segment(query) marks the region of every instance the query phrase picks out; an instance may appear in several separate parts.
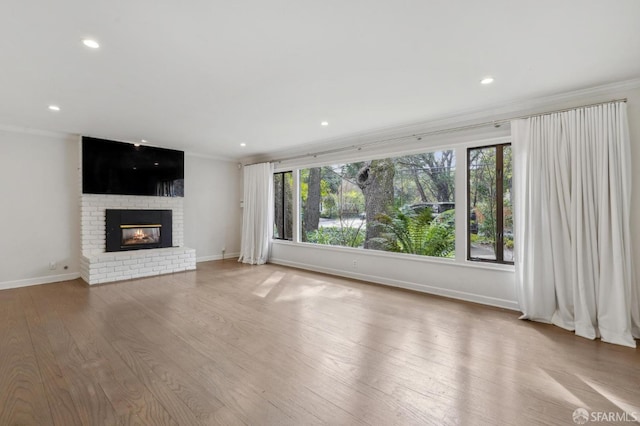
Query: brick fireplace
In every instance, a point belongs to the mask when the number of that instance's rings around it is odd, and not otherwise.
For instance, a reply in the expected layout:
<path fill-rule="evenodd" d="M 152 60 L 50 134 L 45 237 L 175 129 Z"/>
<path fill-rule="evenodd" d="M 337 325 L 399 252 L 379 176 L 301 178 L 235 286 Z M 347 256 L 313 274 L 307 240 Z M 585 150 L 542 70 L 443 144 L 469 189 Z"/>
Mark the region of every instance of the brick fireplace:
<path fill-rule="evenodd" d="M 81 277 L 89 284 L 97 284 L 195 269 L 196 250 L 183 247 L 183 197 L 134 196 L 91 194 L 81 194 L 81 245 L 82 249 L 81 264 Z M 125 246 L 125 250 L 111 251 L 107 249 L 107 210 L 118 211 L 121 218 L 124 211 L 125 221 L 124 228 L 118 228 L 117 243 L 118 247 Z M 156 234 L 170 236 L 169 248 L 152 242 Z M 130 221 L 130 213 L 136 211 L 144 211 L 142 219 Z M 164 218 L 153 218 L 153 213 L 165 211 Z M 123 237 L 131 239 L 138 239 L 142 241 L 123 242 Z M 170 213 L 169 225 L 167 225 L 166 211 Z M 152 225 L 163 225 L 151 232 Z M 121 229 L 134 231 L 121 233 Z M 139 225 L 132 228 L 126 228 L 132 225 Z"/>

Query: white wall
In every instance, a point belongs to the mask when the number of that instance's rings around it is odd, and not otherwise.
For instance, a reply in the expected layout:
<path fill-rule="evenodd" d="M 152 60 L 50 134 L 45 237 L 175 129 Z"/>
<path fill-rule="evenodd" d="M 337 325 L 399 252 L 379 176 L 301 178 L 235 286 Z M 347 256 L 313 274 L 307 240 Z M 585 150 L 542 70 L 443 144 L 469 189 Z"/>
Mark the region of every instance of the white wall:
<path fill-rule="evenodd" d="M 79 274 L 80 243 L 78 166 L 79 158 L 77 136 L 60 135 L 45 133 L 30 133 L 9 129 L 0 129 L 0 243 L 0 289 L 25 285 L 76 278 Z M 49 261 L 54 261 L 58 264 L 55 270 L 49 270 Z"/>
<path fill-rule="evenodd" d="M 270 262 L 350 277 L 508 308 L 517 309 L 513 267 L 498 265 L 493 267 L 465 261 L 460 243 L 464 244 L 464 233 L 457 233 L 457 246 L 458 260 L 444 260 L 353 249 L 274 241 Z M 613 85 L 526 102 L 494 110 L 494 114 L 476 115 L 482 121 L 490 121 L 510 117 L 584 105 L 627 97 L 632 150 L 633 183 L 632 208 L 632 239 L 636 268 L 640 270 L 640 222 L 634 212 L 640 212 L 640 80 L 628 83 Z M 280 164 L 279 169 L 325 164 L 334 160 L 351 161 L 387 153 L 391 154 L 406 149 L 432 149 L 467 141 L 509 134 L 508 125 L 500 129 L 484 129 L 424 138 L 420 141 L 408 139 L 399 145 L 377 146 L 359 151 L 284 162 Z M 448 120 L 446 126 L 451 127 L 468 123 L 469 116 Z M 367 137 L 359 136 L 359 141 L 344 141 L 345 146 L 366 142 Z M 421 132 L 418 126 L 408 133 L 406 127 L 395 136 Z M 456 221 L 465 220 L 461 209 Z M 393 131 L 387 131 L 384 137 L 393 136 Z M 427 122 L 425 131 L 430 128 Z"/>
<path fill-rule="evenodd" d="M 240 207 L 241 194 L 240 179 L 241 172 L 235 162 L 219 160 L 188 154 L 185 157 L 185 196 L 184 200 L 185 246 L 195 248 L 198 261 L 214 260 L 222 258 L 222 248 L 226 249 L 225 258 L 238 256 L 240 249 L 240 231 L 242 211 Z"/>

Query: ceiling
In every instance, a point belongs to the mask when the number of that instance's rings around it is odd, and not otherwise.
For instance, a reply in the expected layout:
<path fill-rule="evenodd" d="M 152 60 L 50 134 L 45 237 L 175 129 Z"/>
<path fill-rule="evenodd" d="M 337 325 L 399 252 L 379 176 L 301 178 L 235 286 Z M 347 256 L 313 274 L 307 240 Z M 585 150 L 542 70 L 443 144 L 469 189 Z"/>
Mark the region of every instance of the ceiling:
<path fill-rule="evenodd" d="M 280 151 L 386 127 L 433 119 L 467 110 L 640 77 L 640 0 L 546 0 L 530 1 L 494 0 L 476 1 L 255 0 L 235 1 L 191 0 L 185 2 L 156 0 L 3 0 L 0 6 L 0 124 L 137 142 L 144 138 L 148 143 L 207 155 L 236 158 Z M 87 37 L 97 40 L 101 47 L 92 51 L 81 43 Z M 494 84 L 480 85 L 481 78 L 494 76 Z M 62 108 L 56 112 L 47 109 L 52 103 Z"/>

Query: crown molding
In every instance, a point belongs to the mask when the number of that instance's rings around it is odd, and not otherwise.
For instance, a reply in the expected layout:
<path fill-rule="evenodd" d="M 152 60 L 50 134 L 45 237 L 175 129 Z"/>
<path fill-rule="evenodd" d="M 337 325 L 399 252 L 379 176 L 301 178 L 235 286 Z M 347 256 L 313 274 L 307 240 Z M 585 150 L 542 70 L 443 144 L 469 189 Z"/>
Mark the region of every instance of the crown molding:
<path fill-rule="evenodd" d="M 185 151 L 185 156 L 200 158 L 209 160 L 220 161 L 225 162 L 238 163 L 238 158 L 208 154 L 201 153 L 192 151 Z"/>
<path fill-rule="evenodd" d="M 52 131 L 39 129 L 23 126 L 19 126 L 0 124 L 0 130 L 12 133 L 25 134 L 40 136 L 61 138 L 74 137 L 79 137 L 79 135 L 73 133 L 67 132 Z"/>
<path fill-rule="evenodd" d="M 102 139 L 106 138 L 104 137 L 92 135 L 84 135 L 76 133 L 52 131 L 20 126 L 0 124 L 0 131 L 10 132 L 8 133 L 26 134 L 46 137 L 63 138 L 72 138 L 75 140 L 81 141 L 83 136 L 92 137 Z M 220 156 L 189 151 L 184 151 L 186 156 L 189 156 L 219 161 L 237 163 L 239 158 Z M 176 150 L 177 148 L 145 143 L 142 145 Z M 129 143 L 133 144 L 138 142 L 128 140 L 108 138 L 111 140 L 118 142 Z"/>

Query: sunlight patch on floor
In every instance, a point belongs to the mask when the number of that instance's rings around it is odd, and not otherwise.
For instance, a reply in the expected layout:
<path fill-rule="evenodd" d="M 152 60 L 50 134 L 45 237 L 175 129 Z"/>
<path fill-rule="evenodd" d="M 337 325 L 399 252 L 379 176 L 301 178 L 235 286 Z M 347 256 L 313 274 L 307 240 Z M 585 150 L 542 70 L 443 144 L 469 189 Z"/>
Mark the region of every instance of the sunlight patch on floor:
<path fill-rule="evenodd" d="M 274 272 L 257 287 L 252 293 L 257 296 L 264 298 L 270 293 L 274 286 L 276 286 L 282 279 L 286 274 L 282 272 Z"/>
<path fill-rule="evenodd" d="M 635 405 L 624 399 L 618 396 L 612 391 L 606 388 L 603 385 L 595 383 L 595 382 L 585 377 L 578 375 L 578 376 L 582 381 L 609 401 L 618 407 L 622 410 L 627 413 L 640 413 L 640 405 Z"/>
<path fill-rule="evenodd" d="M 541 368 L 537 368 L 540 376 L 537 380 L 541 383 L 546 394 L 554 396 L 557 398 L 565 401 L 576 407 L 584 407 L 586 404 L 571 391 L 568 389 L 556 379 L 550 375 L 544 370 Z"/>
<path fill-rule="evenodd" d="M 310 298 L 320 293 L 324 290 L 325 286 L 324 285 L 318 286 L 312 286 L 300 284 L 296 284 L 284 288 L 276 299 L 276 302 L 290 301 L 294 301 L 299 300 Z"/>

